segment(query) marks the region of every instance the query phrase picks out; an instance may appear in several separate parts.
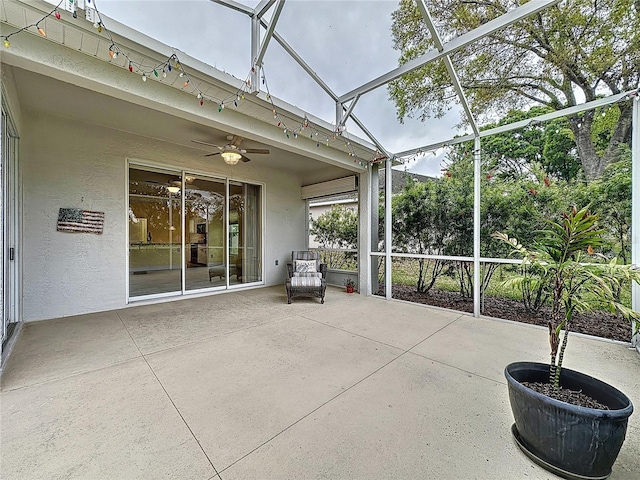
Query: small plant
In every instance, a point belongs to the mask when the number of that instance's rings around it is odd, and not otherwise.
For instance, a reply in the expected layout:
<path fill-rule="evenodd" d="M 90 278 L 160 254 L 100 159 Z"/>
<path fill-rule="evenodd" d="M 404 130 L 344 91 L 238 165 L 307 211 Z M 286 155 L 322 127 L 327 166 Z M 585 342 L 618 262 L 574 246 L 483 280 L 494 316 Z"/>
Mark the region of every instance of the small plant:
<path fill-rule="evenodd" d="M 347 277 L 344 281 L 344 285 L 348 288 L 355 288 L 355 282 L 351 277 Z"/>
<path fill-rule="evenodd" d="M 634 281 L 640 283 L 640 270 L 636 267 L 619 263 L 616 257 L 610 260 L 595 252 L 594 247 L 604 246 L 603 235 L 605 231 L 598 228 L 597 223 L 598 216 L 589 212 L 588 207 L 578 210 L 574 207 L 570 213 L 564 213 L 560 223 L 547 220 L 548 227 L 540 232 L 540 239 L 528 250 L 516 240 L 496 231 L 492 236 L 509 244 L 523 259 L 523 268 L 527 270 L 529 275 L 506 281 L 512 285 L 526 286 L 526 282 L 531 282 L 531 275 L 535 273 L 538 282 L 543 282 L 552 299 L 552 310 L 549 322 L 550 362 L 550 383 L 556 395 L 560 389 L 560 376 L 568 335 L 571 330 L 574 313 L 603 308 L 619 313 L 636 324 L 633 329 L 636 330 L 640 314 L 618 302 L 615 294 L 623 283 Z M 562 345 L 559 338 L 563 330 Z M 544 288 L 538 284 L 538 288 Z"/>

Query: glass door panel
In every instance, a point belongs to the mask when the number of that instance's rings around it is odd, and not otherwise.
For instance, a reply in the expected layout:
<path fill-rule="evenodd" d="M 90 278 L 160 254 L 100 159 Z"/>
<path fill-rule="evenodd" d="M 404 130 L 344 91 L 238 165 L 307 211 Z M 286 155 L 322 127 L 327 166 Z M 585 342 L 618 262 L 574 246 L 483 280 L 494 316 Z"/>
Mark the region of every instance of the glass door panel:
<path fill-rule="evenodd" d="M 129 296 L 133 297 L 178 292 L 182 292 L 182 241 L 181 174 L 157 170 L 144 169 L 132 166 L 129 170 Z"/>
<path fill-rule="evenodd" d="M 228 272 L 225 259 L 225 227 L 226 185 L 224 180 L 206 179 L 191 175 L 186 175 L 185 192 L 185 210 L 187 235 L 185 239 L 186 290 L 190 290 L 221 286 L 226 286 L 226 277 L 228 273 L 234 275 L 235 271 Z"/>
<path fill-rule="evenodd" d="M 235 265 L 236 276 L 231 277 L 229 283 L 234 284 L 257 282 L 262 280 L 262 251 L 261 238 L 262 234 L 261 213 L 261 186 L 234 182 L 229 183 L 229 220 L 228 224 L 229 240 L 229 265 Z"/>

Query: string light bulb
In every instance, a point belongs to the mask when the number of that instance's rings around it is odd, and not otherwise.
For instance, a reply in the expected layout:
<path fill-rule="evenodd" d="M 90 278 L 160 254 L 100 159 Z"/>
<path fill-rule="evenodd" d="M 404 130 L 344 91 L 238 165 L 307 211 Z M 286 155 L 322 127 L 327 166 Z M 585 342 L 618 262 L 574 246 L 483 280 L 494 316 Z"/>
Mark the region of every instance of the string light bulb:
<path fill-rule="evenodd" d="M 183 88 L 186 88 L 187 87 L 189 83 L 189 79 L 186 79 L 183 85 Z"/>
<path fill-rule="evenodd" d="M 10 42 L 6 37 L 3 42 L 4 47 L 8 49 L 10 46 Z"/>
<path fill-rule="evenodd" d="M 146 73 L 143 72 L 142 77 L 142 81 L 145 82 L 147 81 L 147 78 Z"/>
<path fill-rule="evenodd" d="M 133 66 L 130 60 L 128 68 L 130 72 L 133 72 Z"/>
<path fill-rule="evenodd" d="M 56 19 L 60 20 L 61 18 L 61 14 L 56 10 L 54 14 Z"/>
<path fill-rule="evenodd" d="M 163 68 L 162 74 L 163 78 L 166 78 L 167 77 L 167 73 L 165 69 Z"/>
<path fill-rule="evenodd" d="M 36 25 L 38 33 L 43 37 L 46 37 L 46 34 L 43 28 L 37 25 Z"/>

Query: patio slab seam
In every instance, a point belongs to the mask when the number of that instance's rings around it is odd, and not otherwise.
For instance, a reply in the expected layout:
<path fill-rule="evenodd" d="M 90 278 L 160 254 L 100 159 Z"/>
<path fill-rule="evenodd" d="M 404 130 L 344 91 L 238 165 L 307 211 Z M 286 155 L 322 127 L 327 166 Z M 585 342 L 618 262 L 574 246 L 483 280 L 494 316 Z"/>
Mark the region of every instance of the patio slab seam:
<path fill-rule="evenodd" d="M 408 353 L 412 353 L 410 350 L 418 346 L 459 319 L 458 317 L 418 342 L 410 348 L 405 350 L 384 343 L 334 326 L 325 324 L 322 322 L 304 317 L 300 315 L 302 318 L 351 334 L 401 351 L 401 353 L 340 392 L 311 410 L 283 429 L 251 450 L 220 470 L 218 474 L 221 474 L 233 466 L 272 441 L 279 436 L 332 402 L 343 395 L 372 377 Z"/>
<path fill-rule="evenodd" d="M 118 317 L 121 321 L 127 333 L 140 353 L 143 360 L 163 391 L 169 401 L 197 444 L 203 454 L 213 469 L 215 473 L 209 480 L 210 480 L 216 477 L 220 478 L 219 471 L 215 466 L 199 440 L 188 423 L 161 381 L 154 370 L 149 363 L 146 357 L 140 350 L 135 340 L 129 331 L 125 323 L 117 312 Z"/>
<path fill-rule="evenodd" d="M 420 341 L 420 342 L 406 350 L 401 347 L 396 346 L 349 330 L 305 316 L 304 314 L 300 314 L 299 316 L 307 320 L 315 322 L 344 332 L 388 347 L 403 351 L 405 353 L 410 352 L 410 350 L 416 347 L 429 338 L 434 335 L 441 331 L 461 318 L 462 316 L 457 317 L 436 331 L 432 333 Z"/>
<path fill-rule="evenodd" d="M 456 369 L 469 375 L 472 375 L 476 377 L 491 381 L 498 384 L 503 385 L 507 385 L 507 382 L 502 382 L 486 376 L 479 374 L 475 372 L 469 371 L 451 364 L 444 362 L 441 360 L 434 359 L 422 354 L 411 351 L 407 351 L 407 353 L 411 354 L 441 365 Z"/>
<path fill-rule="evenodd" d="M 137 356 L 125 359 L 95 368 L 71 373 L 58 376 L 53 378 L 49 378 L 45 380 L 27 385 L 24 385 L 13 388 L 1 388 L 0 394 L 12 392 L 40 386 L 65 379 L 100 371 L 117 366 L 123 365 L 130 362 L 143 358 L 142 354 Z"/>
<path fill-rule="evenodd" d="M 190 346 L 197 345 L 206 341 L 227 336 L 232 334 L 241 332 L 278 322 L 285 320 L 296 315 L 290 315 L 285 317 L 267 321 L 262 323 L 256 324 L 222 333 L 200 337 L 198 340 L 190 341 L 176 345 L 171 346 L 148 352 L 142 354 L 142 356 L 156 355 L 157 354 L 173 350 Z M 137 343 L 135 347 L 138 347 Z"/>

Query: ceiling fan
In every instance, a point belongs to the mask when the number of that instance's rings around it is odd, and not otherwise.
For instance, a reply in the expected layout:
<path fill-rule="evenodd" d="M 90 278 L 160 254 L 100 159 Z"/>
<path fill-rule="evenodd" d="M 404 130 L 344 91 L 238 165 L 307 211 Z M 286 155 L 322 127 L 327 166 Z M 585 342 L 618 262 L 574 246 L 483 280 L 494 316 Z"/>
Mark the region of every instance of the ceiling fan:
<path fill-rule="evenodd" d="M 220 152 L 215 152 L 204 156 L 208 156 L 221 155 L 225 162 L 230 165 L 235 165 L 241 160 L 245 162 L 251 161 L 243 154 L 270 154 L 270 149 L 253 149 L 249 148 L 245 149 L 239 147 L 244 138 L 237 136 L 229 135 L 225 138 L 230 142 L 223 146 L 221 146 L 205 142 L 194 140 L 191 141 L 195 143 L 218 148 Z"/>

